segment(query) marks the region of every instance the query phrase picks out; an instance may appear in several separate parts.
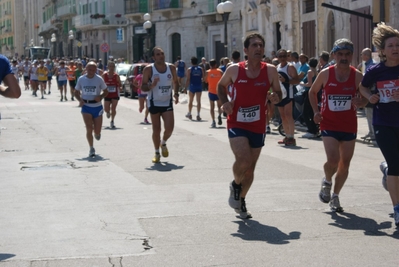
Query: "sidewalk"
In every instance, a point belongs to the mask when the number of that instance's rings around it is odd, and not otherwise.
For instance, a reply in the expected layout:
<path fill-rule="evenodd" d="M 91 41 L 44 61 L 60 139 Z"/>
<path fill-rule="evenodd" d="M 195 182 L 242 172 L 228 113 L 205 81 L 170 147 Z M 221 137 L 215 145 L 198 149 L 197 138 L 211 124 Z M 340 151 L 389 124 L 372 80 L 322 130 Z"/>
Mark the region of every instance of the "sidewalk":
<path fill-rule="evenodd" d="M 376 142 L 375 141 L 371 142 L 367 141 L 364 141 L 361 137 L 365 136 L 369 131 L 364 109 L 359 109 L 357 112 L 358 121 L 358 125 L 357 142 L 367 144 L 373 146 L 377 146 Z M 208 95 L 208 91 L 203 91 L 201 97 L 201 115 L 204 119 L 208 116 L 210 117 L 209 113 L 208 112 L 210 109 L 210 105 Z M 306 133 L 306 127 L 302 126 L 296 126 L 296 134 L 299 135 Z M 193 105 L 192 114 L 196 115 L 196 102 L 194 98 Z M 272 124 L 271 127 L 272 131 L 276 132 L 278 131 L 277 127 L 279 126 L 276 124 Z M 183 104 L 181 105 L 187 105 L 187 103 Z M 188 94 L 187 96 L 187 101 L 188 99 Z"/>

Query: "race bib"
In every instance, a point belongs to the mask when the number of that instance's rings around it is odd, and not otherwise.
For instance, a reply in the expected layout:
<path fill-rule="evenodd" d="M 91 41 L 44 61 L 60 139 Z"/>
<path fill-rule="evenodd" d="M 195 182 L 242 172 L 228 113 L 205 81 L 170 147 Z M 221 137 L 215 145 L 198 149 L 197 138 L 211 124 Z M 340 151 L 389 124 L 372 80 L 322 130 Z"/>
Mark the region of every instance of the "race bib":
<path fill-rule="evenodd" d="M 350 110 L 352 105 L 351 106 L 352 96 L 350 95 L 329 95 L 328 98 L 328 108 L 332 111 L 336 112 L 337 111 L 345 111 Z"/>
<path fill-rule="evenodd" d="M 83 95 L 97 95 L 96 88 L 96 86 L 84 86 L 82 92 Z"/>
<path fill-rule="evenodd" d="M 240 122 L 244 122 L 248 123 L 253 122 L 260 120 L 260 106 L 258 105 L 256 106 L 255 106 L 244 108 L 240 107 L 238 110 L 237 115 L 237 121 Z"/>
<path fill-rule="evenodd" d="M 381 81 L 377 82 L 377 88 L 379 92 L 380 99 L 379 102 L 382 103 L 386 103 L 393 102 L 395 101 L 392 95 L 393 93 L 399 89 L 399 80 L 389 80 L 387 81 Z"/>
<path fill-rule="evenodd" d="M 108 86 L 108 91 L 109 93 L 113 93 L 116 92 L 116 87 L 114 86 Z"/>
<path fill-rule="evenodd" d="M 164 96 L 164 95 L 168 95 L 170 94 L 170 90 L 171 86 L 159 86 L 159 89 L 158 87 L 160 94 Z"/>

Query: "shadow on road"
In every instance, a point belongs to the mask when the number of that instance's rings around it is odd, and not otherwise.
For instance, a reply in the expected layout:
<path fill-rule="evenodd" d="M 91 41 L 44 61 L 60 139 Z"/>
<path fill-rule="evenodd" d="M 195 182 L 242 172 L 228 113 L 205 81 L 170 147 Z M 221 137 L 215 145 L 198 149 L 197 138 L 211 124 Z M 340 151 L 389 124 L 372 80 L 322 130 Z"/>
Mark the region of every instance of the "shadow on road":
<path fill-rule="evenodd" d="M 145 168 L 146 170 L 155 171 L 165 172 L 175 170 L 183 169 L 184 167 L 185 166 L 180 166 L 166 162 L 159 162 L 161 163 L 157 163 L 150 167 Z"/>
<path fill-rule="evenodd" d="M 0 261 L 1 261 L 17 256 L 14 254 L 4 254 L 0 253 Z"/>
<path fill-rule="evenodd" d="M 271 244 L 279 245 L 288 244 L 290 240 L 296 240 L 300 238 L 301 233 L 296 231 L 292 232 L 288 234 L 282 232 L 276 227 L 272 226 L 264 225 L 255 220 L 251 220 L 241 221 L 243 220 L 238 221 L 234 221 L 234 223 L 237 223 L 239 227 L 236 233 L 231 234 L 232 236 L 241 238 L 241 239 L 249 241 L 264 241 Z"/>
<path fill-rule="evenodd" d="M 97 153 L 94 157 L 90 157 L 78 158 L 75 160 L 82 161 L 95 162 L 109 160 L 108 158 L 104 158 L 98 154 Z"/>
<path fill-rule="evenodd" d="M 389 229 L 392 227 L 392 222 L 385 221 L 379 224 L 373 219 L 361 217 L 354 214 L 349 213 L 345 212 L 341 213 L 331 212 L 327 212 L 325 213 L 331 215 L 331 218 L 336 222 L 328 224 L 337 227 L 347 230 L 360 230 L 364 231 L 364 235 L 375 236 L 390 236 L 394 238 L 399 239 L 399 233 L 397 230 L 392 236 L 380 230 Z"/>

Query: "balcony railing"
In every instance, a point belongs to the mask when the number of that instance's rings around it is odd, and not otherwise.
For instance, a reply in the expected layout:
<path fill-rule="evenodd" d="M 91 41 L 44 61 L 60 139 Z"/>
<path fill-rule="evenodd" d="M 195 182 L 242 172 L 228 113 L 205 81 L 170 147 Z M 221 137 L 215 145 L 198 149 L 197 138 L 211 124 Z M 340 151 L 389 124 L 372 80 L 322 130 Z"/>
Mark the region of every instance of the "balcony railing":
<path fill-rule="evenodd" d="M 148 13 L 149 11 L 149 1 L 147 0 L 125 0 L 125 14 L 131 14 L 144 13 Z"/>
<path fill-rule="evenodd" d="M 116 17 L 115 14 L 111 14 L 113 15 L 108 15 L 104 18 L 102 18 L 92 19 L 92 23 L 93 27 L 116 27 L 127 24 L 127 20 L 123 17 Z"/>
<path fill-rule="evenodd" d="M 57 16 L 60 17 L 71 17 L 76 15 L 77 14 L 75 6 L 63 5 L 65 6 L 58 7 L 57 10 Z"/>
<path fill-rule="evenodd" d="M 153 9 L 155 10 L 172 9 L 180 9 L 184 6 L 182 6 L 182 1 L 180 0 L 153 0 Z"/>
<path fill-rule="evenodd" d="M 76 28 L 79 28 L 91 26 L 93 25 L 93 20 L 90 16 L 92 15 L 90 14 L 86 14 L 84 15 L 80 15 L 73 17 L 74 24 Z"/>
<path fill-rule="evenodd" d="M 41 32 L 45 32 L 53 28 L 54 28 L 53 25 L 52 20 L 50 19 L 48 19 L 45 23 L 41 24 L 39 29 L 39 33 Z"/>

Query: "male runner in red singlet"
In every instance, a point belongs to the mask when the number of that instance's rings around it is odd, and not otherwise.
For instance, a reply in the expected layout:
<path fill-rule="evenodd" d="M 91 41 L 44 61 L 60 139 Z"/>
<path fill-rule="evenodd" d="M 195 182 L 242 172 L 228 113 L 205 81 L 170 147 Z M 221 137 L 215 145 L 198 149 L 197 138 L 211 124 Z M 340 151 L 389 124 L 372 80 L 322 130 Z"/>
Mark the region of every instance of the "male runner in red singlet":
<path fill-rule="evenodd" d="M 237 64 L 233 64 L 229 66 L 218 84 L 218 96 L 222 104 L 222 110 L 228 114 L 227 125 L 230 144 L 232 150 L 235 157 L 235 161 L 233 167 L 234 180 L 230 185 L 230 190 L 229 205 L 244 219 L 252 217 L 250 212 L 246 210 L 245 198 L 249 190 L 254 178 L 254 169 L 264 143 L 266 127 L 266 111 L 267 99 L 274 103 L 278 103 L 281 99 L 281 92 L 277 70 L 274 66 L 266 63 L 262 61 L 264 53 L 264 38 L 259 34 L 252 34 L 247 36 L 244 42 L 244 51 L 248 57 L 248 60 Z M 227 87 L 232 84 L 230 93 L 231 101 L 227 99 Z"/>
<path fill-rule="evenodd" d="M 357 107 L 363 106 L 367 103 L 367 99 L 359 97 L 358 88 L 362 78 L 362 74 L 355 68 L 350 65 L 352 60 L 353 52 L 353 43 L 347 39 L 340 39 L 335 42 L 332 51 L 336 64 L 322 70 L 317 77 L 309 92 L 309 98 L 314 114 L 314 119 L 315 123 L 320 124 L 320 128 L 324 146 L 327 157 L 327 161 L 324 165 L 324 170 L 325 176 L 322 181 L 321 190 L 319 194 L 320 200 L 325 203 L 329 203 L 331 210 L 337 212 L 343 212 L 338 196 L 348 176 L 350 162 L 353 155 L 357 132 L 357 120 L 356 111 Z M 318 105 L 317 94 L 323 88 L 321 109 L 319 112 Z M 331 196 L 332 176 L 336 173 L 333 193 Z"/>

